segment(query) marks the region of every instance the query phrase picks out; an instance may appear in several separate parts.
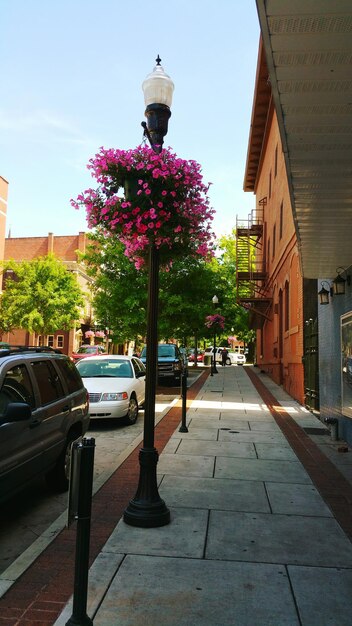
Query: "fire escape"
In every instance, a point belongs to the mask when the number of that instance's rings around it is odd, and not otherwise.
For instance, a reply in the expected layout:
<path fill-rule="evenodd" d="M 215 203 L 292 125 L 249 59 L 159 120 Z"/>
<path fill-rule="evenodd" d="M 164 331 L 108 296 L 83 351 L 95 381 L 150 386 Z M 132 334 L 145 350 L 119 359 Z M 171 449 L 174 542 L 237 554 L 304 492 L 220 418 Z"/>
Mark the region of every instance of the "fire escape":
<path fill-rule="evenodd" d="M 259 206 L 250 213 L 247 220 L 236 220 L 236 302 L 250 311 L 250 324 L 252 328 L 261 328 L 266 319 L 270 319 L 269 311 L 273 300 L 267 288 L 267 276 L 265 242 L 264 223 L 264 208 L 267 201 L 266 197 L 259 201 Z"/>

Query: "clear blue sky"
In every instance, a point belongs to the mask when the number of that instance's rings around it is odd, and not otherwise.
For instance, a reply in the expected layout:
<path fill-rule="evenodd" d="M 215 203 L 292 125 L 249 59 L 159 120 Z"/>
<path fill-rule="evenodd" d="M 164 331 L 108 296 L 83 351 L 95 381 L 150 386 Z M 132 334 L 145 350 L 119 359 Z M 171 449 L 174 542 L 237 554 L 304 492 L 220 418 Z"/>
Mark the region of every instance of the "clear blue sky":
<path fill-rule="evenodd" d="M 259 28 L 255 0 L 75 0 L 0 0 L 1 30 L 0 47 L 1 71 L 0 124 L 0 173 L 9 183 L 7 233 L 10 227 L 12 237 L 74 234 L 87 229 L 84 212 L 72 209 L 70 199 L 95 183 L 86 168 L 88 161 L 101 147 L 132 148 L 141 143 L 144 105 L 141 83 L 154 66 L 157 53 L 161 57 L 163 67 L 175 83 L 172 113 L 164 146 L 170 146 L 181 158 L 197 160 L 202 166 L 204 181 L 213 183 L 210 196 L 216 215 L 213 228 L 218 236 L 229 232 L 235 226 L 236 214 L 244 218 L 254 206 L 254 194 L 242 192 L 252 106 L 259 37 Z"/>

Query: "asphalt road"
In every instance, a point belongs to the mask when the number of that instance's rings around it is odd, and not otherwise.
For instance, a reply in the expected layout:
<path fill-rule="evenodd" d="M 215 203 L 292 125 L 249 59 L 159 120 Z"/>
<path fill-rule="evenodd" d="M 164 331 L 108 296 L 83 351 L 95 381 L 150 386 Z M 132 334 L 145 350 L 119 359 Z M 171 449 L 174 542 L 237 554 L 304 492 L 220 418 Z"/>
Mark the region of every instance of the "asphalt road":
<path fill-rule="evenodd" d="M 25 550 L 33 544 L 67 508 L 67 493 L 61 494 L 54 494 L 47 488 L 44 478 L 35 481 L 19 494 L 2 505 L 0 513 L 0 573 L 4 572 Z M 137 445 L 136 440 L 143 438 L 143 420 L 144 414 L 141 409 L 137 422 L 133 425 L 127 426 L 110 420 L 92 421 L 87 436 L 95 438 L 94 479 L 94 483 L 103 483 L 113 472 L 119 464 L 119 458 L 129 447 Z M 176 387 L 167 387 L 163 385 L 157 388 L 156 407 L 156 420 L 180 394 L 180 389 Z M 188 380 L 188 386 L 197 378 L 197 372 L 191 370 Z"/>

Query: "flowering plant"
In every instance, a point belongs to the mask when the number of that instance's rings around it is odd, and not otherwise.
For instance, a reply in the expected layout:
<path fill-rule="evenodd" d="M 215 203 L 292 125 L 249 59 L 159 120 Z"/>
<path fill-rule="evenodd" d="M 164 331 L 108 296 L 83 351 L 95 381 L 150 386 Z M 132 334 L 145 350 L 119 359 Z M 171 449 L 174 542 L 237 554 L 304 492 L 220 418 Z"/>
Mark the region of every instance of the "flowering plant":
<path fill-rule="evenodd" d="M 89 338 L 94 337 L 95 333 L 94 335 L 94 331 L 89 330 L 85 332 L 85 338 Z"/>
<path fill-rule="evenodd" d="M 205 326 L 210 329 L 216 327 L 220 327 L 218 328 L 224 329 L 224 326 L 225 318 L 219 314 L 214 314 L 216 315 L 210 315 L 206 317 Z"/>
<path fill-rule="evenodd" d="M 93 228 L 99 226 L 108 234 L 117 235 L 125 247 L 125 253 L 135 264 L 138 269 L 144 264 L 149 247 L 152 242 L 160 252 L 162 262 L 169 264 L 175 257 L 187 254 L 205 257 L 212 256 L 213 240 L 214 236 L 209 225 L 213 218 L 214 210 L 210 208 L 207 193 L 210 185 L 203 184 L 200 165 L 193 160 L 187 161 L 179 158 L 169 149 L 164 149 L 159 155 L 146 146 L 139 146 L 132 150 L 102 149 L 90 161 L 88 166 L 99 185 L 97 189 L 88 189 L 70 203 L 76 208 L 84 206 L 86 210 L 88 226 Z"/>
<path fill-rule="evenodd" d="M 105 334 L 104 331 L 97 330 L 95 333 L 95 337 L 100 338 L 105 338 Z"/>

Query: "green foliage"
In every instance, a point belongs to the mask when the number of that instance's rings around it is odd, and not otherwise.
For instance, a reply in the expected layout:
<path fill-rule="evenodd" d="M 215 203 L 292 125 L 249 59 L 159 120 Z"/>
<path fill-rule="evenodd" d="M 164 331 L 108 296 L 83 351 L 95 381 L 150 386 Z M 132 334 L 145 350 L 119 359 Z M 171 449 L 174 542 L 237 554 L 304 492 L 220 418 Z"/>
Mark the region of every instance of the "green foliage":
<path fill-rule="evenodd" d="M 10 330 L 14 328 L 21 328 L 31 332 L 45 335 L 53 333 L 60 329 L 65 330 L 71 329 L 80 316 L 80 309 L 83 305 L 83 297 L 75 276 L 67 270 L 64 264 L 52 255 L 26 261 L 9 261 L 2 264 L 4 272 L 11 270 L 15 279 L 7 279 L 5 289 L 1 297 L 0 310 L 0 322 L 3 330 Z"/>
<path fill-rule="evenodd" d="M 234 228 L 231 234 L 221 237 L 219 241 L 219 251 L 217 271 L 218 281 L 218 289 L 216 294 L 219 300 L 219 309 L 221 313 L 225 318 L 225 331 L 224 336 L 232 335 L 236 335 L 239 339 L 244 340 L 244 336 L 249 332 L 248 323 L 248 312 L 242 307 L 236 303 L 236 232 Z"/>
<path fill-rule="evenodd" d="M 195 334 L 200 339 L 212 337 L 212 333 L 205 325 L 205 316 L 218 312 L 225 317 L 224 343 L 228 335 L 248 332 L 247 312 L 235 302 L 236 273 L 235 268 L 235 235 L 220 239 L 220 255 L 209 262 L 189 256 L 175 260 L 168 272 L 161 268 L 159 274 L 159 305 L 158 328 L 159 337 L 165 339 L 178 339 L 186 345 L 193 344 Z M 146 319 L 148 274 L 146 268 L 137 270 L 124 253 L 124 247 L 116 237 L 108 237 L 98 229 L 90 237 L 90 244 L 83 259 L 87 266 L 88 272 L 94 279 L 93 299 L 96 316 L 100 324 L 112 330 L 114 342 L 119 343 L 144 338 L 146 334 Z M 212 304 L 212 298 L 216 294 L 220 300 L 216 311 Z"/>
<path fill-rule="evenodd" d="M 94 308 L 97 319 L 101 325 L 110 330 L 114 343 L 123 343 L 124 341 L 136 339 L 139 335 L 144 336 L 146 331 L 147 283 L 147 273 L 142 270 L 138 271 L 124 253 L 124 247 L 117 238 L 107 236 L 99 230 L 89 236 L 90 242 L 86 253 L 82 258 L 87 267 L 88 274 L 94 278 L 93 295 Z"/>
<path fill-rule="evenodd" d="M 188 258 L 175 261 L 169 272 L 162 272 L 160 276 L 159 335 L 165 337 L 175 337 L 187 344 L 189 338 L 193 339 L 196 333 L 200 338 L 206 334 L 205 319 L 211 307 L 211 300 L 216 283 L 216 276 L 213 270 L 213 262 L 209 263 L 199 259 Z"/>

